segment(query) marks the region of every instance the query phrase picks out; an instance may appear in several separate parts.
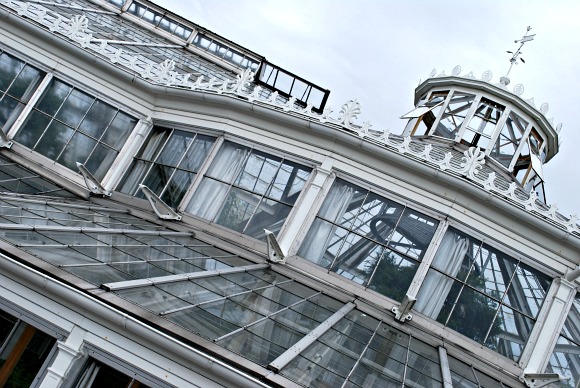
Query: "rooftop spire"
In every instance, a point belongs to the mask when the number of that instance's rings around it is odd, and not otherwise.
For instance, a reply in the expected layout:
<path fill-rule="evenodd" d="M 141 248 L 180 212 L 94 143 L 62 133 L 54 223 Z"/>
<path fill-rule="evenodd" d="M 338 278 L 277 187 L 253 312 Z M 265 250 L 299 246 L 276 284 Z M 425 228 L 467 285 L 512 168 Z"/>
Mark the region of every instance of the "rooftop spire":
<path fill-rule="evenodd" d="M 528 25 L 526 33 L 520 40 L 515 40 L 514 43 L 520 43 L 520 45 L 515 52 L 509 51 L 506 52 L 512 54 L 512 56 L 509 61 L 510 61 L 510 66 L 507 73 L 505 77 L 501 77 L 500 82 L 505 85 L 509 84 L 510 80 L 508 76 L 514 64 L 518 64 L 518 58 L 522 63 L 526 62 L 519 56 L 522 54 L 521 49 L 525 43 L 534 40 L 535 34 L 531 35 L 527 35 L 532 28 Z"/>

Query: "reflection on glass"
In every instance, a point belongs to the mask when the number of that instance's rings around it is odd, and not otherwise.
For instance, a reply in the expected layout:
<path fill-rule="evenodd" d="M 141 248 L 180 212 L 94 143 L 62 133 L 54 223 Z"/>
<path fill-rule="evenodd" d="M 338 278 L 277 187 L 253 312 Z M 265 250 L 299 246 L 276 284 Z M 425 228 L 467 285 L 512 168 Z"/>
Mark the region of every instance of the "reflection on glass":
<path fill-rule="evenodd" d="M 119 185 L 120 191 L 143 198 L 143 194 L 139 188 L 139 184 L 145 185 L 161 198 L 164 202 L 173 207 L 177 207 L 194 179 L 199 169 L 207 157 L 213 145 L 215 138 L 190 132 L 167 128 L 155 127 L 148 139 L 135 158 L 132 165 Z"/>
<path fill-rule="evenodd" d="M 443 137 L 454 140 L 456 136 L 475 98 L 475 95 L 461 92 L 454 92 L 442 115 L 440 120 L 433 134 L 434 135 Z"/>
<path fill-rule="evenodd" d="M 310 175 L 311 168 L 231 142 L 226 141 L 221 148 L 186 208 L 188 212 L 226 227 L 256 238 L 265 239 L 264 228 L 277 234 Z"/>
<path fill-rule="evenodd" d="M 565 378 L 559 382 L 556 386 L 569 388 L 576 387 L 580 384 L 580 295 L 577 294 L 568 315 L 547 366 L 545 372 L 550 373 L 558 373 Z"/>
<path fill-rule="evenodd" d="M 0 130 L 7 133 L 10 128 L 24 108 L 24 106 L 29 100 L 33 93 L 39 85 L 44 73 L 5 52 L 0 49 Z"/>
<path fill-rule="evenodd" d="M 466 336 L 512 359 L 517 361 L 532 329 L 551 282 L 549 277 L 496 249 L 453 228 L 448 229 L 433 260 L 432 265 L 419 291 L 414 309 L 461 333 Z"/>
<path fill-rule="evenodd" d="M 355 282 L 397 300 L 402 300 L 415 274 L 418 262 L 422 259 L 438 225 L 438 221 L 403 205 L 337 178 L 330 190 L 298 253 L 302 257 L 315 263 Z"/>
<path fill-rule="evenodd" d="M 98 179 L 102 179 L 110 167 L 138 120 L 121 112 L 116 108 L 101 101 L 57 79 L 53 78 L 22 127 L 15 136 L 15 140 L 73 170 L 77 171 L 76 162 L 82 163 Z M 112 138 L 107 145 L 101 143 L 103 134 Z M 119 126 L 120 121 L 125 124 Z"/>

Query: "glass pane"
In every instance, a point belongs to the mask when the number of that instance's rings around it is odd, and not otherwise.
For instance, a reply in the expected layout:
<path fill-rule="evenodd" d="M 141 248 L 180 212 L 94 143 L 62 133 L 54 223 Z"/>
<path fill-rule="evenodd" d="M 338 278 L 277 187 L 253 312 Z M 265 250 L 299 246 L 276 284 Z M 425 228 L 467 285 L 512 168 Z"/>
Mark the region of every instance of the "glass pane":
<path fill-rule="evenodd" d="M 144 308 L 154 312 L 159 313 L 187 306 L 190 304 L 174 296 L 155 287 L 141 287 L 115 291 L 116 294 L 131 301 Z"/>
<path fill-rule="evenodd" d="M 524 133 L 528 124 L 527 122 L 514 112 L 511 112 L 508 117 L 496 142 L 492 150 L 491 155 L 492 157 L 506 167 L 508 167 L 518 148 Z"/>
<path fill-rule="evenodd" d="M 126 114 L 122 112 L 117 112 L 117 114 L 100 140 L 108 145 L 117 150 L 120 150 L 125 143 L 126 140 L 137 123 L 137 119 Z"/>
<path fill-rule="evenodd" d="M 488 246 L 487 244 L 483 244 L 474 258 L 470 274 L 467 279 L 467 283 L 473 287 L 487 294 L 497 300 L 502 299 L 507 286 L 510 282 L 513 275 L 516 269 L 517 263 L 514 259 Z"/>
<path fill-rule="evenodd" d="M 217 156 L 208 170 L 207 175 L 223 181 L 227 183 L 231 183 L 237 177 L 244 167 L 246 159 L 249 155 L 249 148 L 233 143 L 225 142 L 220 149 Z"/>
<path fill-rule="evenodd" d="M 25 64 L 24 62 L 4 52 L 0 53 L 0 69 L 3 69 L 0 73 L 0 91 L 7 91 L 10 86 Z"/>
<path fill-rule="evenodd" d="M 14 81 L 8 92 L 9 95 L 18 99 L 26 103 L 40 82 L 41 78 L 44 74 L 44 73 L 28 65 L 26 65 L 22 70 L 18 76 Z M 4 70 L 0 63 L 0 68 Z"/>
<path fill-rule="evenodd" d="M 58 80 L 53 78 L 49 86 L 37 104 L 36 108 L 52 116 L 57 112 L 61 105 L 72 89 L 72 87 Z"/>
<path fill-rule="evenodd" d="M 93 152 L 85 164 L 85 166 L 98 180 L 102 180 L 117 156 L 118 152 L 112 149 L 101 143 L 98 143 L 93 151 Z"/>
<path fill-rule="evenodd" d="M 505 306 L 501 306 L 497 316 L 490 330 L 486 344 L 492 349 L 515 361 L 518 361 L 532 329 L 534 325 L 534 321 L 520 313 L 516 312 L 510 308 Z"/>
<path fill-rule="evenodd" d="M 129 171 L 121 181 L 120 181 L 118 190 L 124 193 L 135 195 L 139 184 L 141 183 L 151 164 L 138 160 L 134 160 L 133 164 Z"/>
<path fill-rule="evenodd" d="M 44 134 L 36 146 L 35 150 L 51 159 L 56 160 L 59 155 L 74 133 L 74 130 L 56 121 L 52 121 Z"/>
<path fill-rule="evenodd" d="M 76 89 L 74 89 L 70 94 L 58 112 L 56 116 L 57 119 L 74 128 L 78 126 L 86 114 L 88 110 L 94 102 L 94 98 Z"/>
<path fill-rule="evenodd" d="M 475 98 L 475 95 L 458 92 L 455 91 L 449 102 L 433 135 L 441 136 L 450 139 L 455 139 L 455 138 L 460 127 L 465 119 L 468 112 Z"/>
<path fill-rule="evenodd" d="M 438 221 L 414 210 L 406 208 L 394 232 L 390 237 L 389 246 L 402 253 L 412 258 L 420 260 L 429 246 L 438 225 Z M 389 226 L 390 215 L 384 218 L 380 220 Z M 378 230 L 381 224 L 375 223 Z"/>
<path fill-rule="evenodd" d="M 359 284 L 365 284 L 372 274 L 376 265 L 383 255 L 388 253 L 386 248 L 370 240 L 362 238 L 350 232 L 344 240 L 339 254 L 336 258 L 331 270 Z"/>
<path fill-rule="evenodd" d="M 291 209 L 291 207 L 282 203 L 267 199 L 262 199 L 255 213 L 246 227 L 243 233 L 255 238 L 265 240 L 265 236 L 264 229 L 267 229 L 275 234 L 279 232 L 283 225 Z"/>
<path fill-rule="evenodd" d="M 504 303 L 517 310 L 533 318 L 537 317 L 551 283 L 551 279 L 547 276 L 529 267 L 521 262 L 516 271 L 516 273 L 508 290 Z"/>
<path fill-rule="evenodd" d="M 416 271 L 418 267 L 418 263 L 404 258 L 404 257 L 393 252 L 385 252 L 377 267 L 376 271 L 369 284 L 369 288 L 398 301 L 402 301 L 414 277 Z"/>
<path fill-rule="evenodd" d="M 170 138 L 157 158 L 156 163 L 162 164 L 175 167 L 183 156 L 185 152 L 191 143 L 195 134 L 189 133 L 182 131 L 175 131 Z"/>
<path fill-rule="evenodd" d="M 447 326 L 455 330 L 479 343 L 488 345 L 494 337 L 491 334 L 485 342 L 488 331 L 493 334 L 499 329 L 500 323 L 495 317 L 499 304 L 490 298 L 468 287 L 464 287 L 460 294 L 458 299 L 454 306 L 448 321 Z M 454 294 L 452 289 L 450 295 Z"/>
<path fill-rule="evenodd" d="M 235 183 L 238 186 L 249 190 L 259 194 L 264 194 L 269 187 L 275 176 L 281 163 L 281 159 L 273 157 L 263 153 L 253 151 L 250 155 Z"/>
<path fill-rule="evenodd" d="M 333 262 L 342 245 L 343 241 L 348 234 L 346 230 L 336 226 L 326 221 L 317 218 L 313 223 L 300 248 L 298 255 L 324 268 L 328 268 Z"/>
<path fill-rule="evenodd" d="M 186 191 L 189 187 L 195 178 L 196 174 L 183 171 L 177 170 L 174 174 L 162 195 L 161 199 L 171 207 L 177 207 L 180 203 Z"/>
<path fill-rule="evenodd" d="M 215 141 L 215 138 L 201 135 L 197 135 L 193 143 L 190 147 L 185 156 L 181 162 L 179 168 L 194 172 L 197 172 L 207 157 Z"/>
<path fill-rule="evenodd" d="M 57 161 L 59 163 L 73 170 L 77 170 L 76 162 L 84 164 L 86 160 L 94 148 L 97 143 L 96 141 L 86 136 L 79 132 L 76 132 Z"/>
<path fill-rule="evenodd" d="M 23 107 L 18 101 L 6 95 L 2 96 L 0 94 L 0 129 L 7 133 L 9 128 L 16 119 L 17 115 L 19 114 Z"/>
<path fill-rule="evenodd" d="M 92 106 L 83 120 L 78 129 L 97 139 L 99 139 L 115 115 L 116 109 L 105 103 L 99 100 L 97 100 Z"/>
<path fill-rule="evenodd" d="M 163 165 L 154 164 L 149 173 L 143 184 L 153 191 L 155 194 L 160 195 L 162 191 L 169 181 L 175 169 L 174 168 L 162 166 Z M 140 196 L 142 197 L 142 193 Z"/>
<path fill-rule="evenodd" d="M 221 225 L 240 232 L 243 231 L 247 222 L 254 212 L 260 200 L 260 196 L 236 188 L 232 188 L 229 193 L 220 213 L 217 218 L 216 222 Z"/>
<path fill-rule="evenodd" d="M 32 149 L 35 145 L 38 140 L 51 121 L 50 117 L 40 112 L 33 110 L 15 137 L 15 140 L 27 147 Z"/>
<path fill-rule="evenodd" d="M 337 223 L 347 228 L 351 225 L 354 219 L 362 202 L 366 198 L 367 191 L 347 182 L 340 180 L 336 180 L 332 186 L 319 212 L 319 216 L 331 222 Z"/>

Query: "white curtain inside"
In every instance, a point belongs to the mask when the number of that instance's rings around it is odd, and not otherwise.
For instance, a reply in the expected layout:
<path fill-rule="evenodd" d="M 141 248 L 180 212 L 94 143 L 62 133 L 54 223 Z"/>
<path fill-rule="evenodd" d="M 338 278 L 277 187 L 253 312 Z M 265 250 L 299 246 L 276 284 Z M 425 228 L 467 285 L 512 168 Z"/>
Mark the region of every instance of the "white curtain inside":
<path fill-rule="evenodd" d="M 426 315 L 436 320 L 453 284 L 453 279 L 434 270 L 430 270 L 422 285 L 417 297 L 417 301 L 414 307 L 417 311 Z M 461 264 L 469 246 L 469 240 L 457 234 L 451 229 L 446 233 L 436 254 L 432 263 L 432 267 L 436 268 L 455 278 L 459 271 Z"/>
<path fill-rule="evenodd" d="M 337 226 L 317 219 L 306 236 L 300 251 L 301 256 L 320 265 L 327 267 L 329 265 L 324 265 L 323 260 L 324 254 L 329 244 L 335 233 Z M 327 219 L 337 222 L 342 218 L 352 200 L 354 193 L 354 188 L 346 184 L 335 184 L 331 190 L 322 207 L 319 214 Z"/>
<path fill-rule="evenodd" d="M 222 183 L 209 178 L 205 177 L 201 183 L 187 207 L 186 211 L 200 217 L 212 221 L 214 221 L 220 210 L 229 190 L 229 184 Z M 244 147 L 238 147 L 234 144 L 226 143 L 212 164 L 206 175 L 208 175 L 229 183 L 235 179 L 243 168 L 249 154 L 249 150 Z"/>

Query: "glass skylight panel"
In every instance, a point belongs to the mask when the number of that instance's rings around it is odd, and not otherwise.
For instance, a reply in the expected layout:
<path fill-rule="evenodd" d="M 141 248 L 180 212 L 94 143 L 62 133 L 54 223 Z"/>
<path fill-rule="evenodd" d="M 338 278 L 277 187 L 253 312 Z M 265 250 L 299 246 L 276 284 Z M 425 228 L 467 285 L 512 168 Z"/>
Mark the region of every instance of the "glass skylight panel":
<path fill-rule="evenodd" d="M 403 205 L 340 179 L 336 179 L 298 253 L 302 257 L 357 283 L 397 300 L 402 299 L 431 240 L 438 225 L 438 221 Z"/>
<path fill-rule="evenodd" d="M 7 133 L 9 129 L 23 109 L 40 83 L 45 74 L 41 71 L 21 60 L 5 52 L 0 47 L 0 129 Z"/>
<path fill-rule="evenodd" d="M 280 229 L 310 175 L 311 168 L 235 143 L 226 141 L 221 148 L 187 206 L 186 211 L 197 216 L 253 237 L 264 239 L 264 228 L 277 233 Z"/>
<path fill-rule="evenodd" d="M 77 172 L 76 162 L 82 163 L 98 179 L 102 179 L 106 173 L 137 122 L 136 118 L 129 116 L 118 109 L 57 79 L 53 78 L 22 127 L 16 135 L 14 140 Z"/>
<path fill-rule="evenodd" d="M 44 196 L 50 195 L 51 196 L 71 198 L 75 198 L 76 196 L 37 174 L 10 160 L 0 155 L 0 192 Z"/>
<path fill-rule="evenodd" d="M 211 38 L 203 33 L 198 33 L 193 40 L 192 44 L 199 48 L 216 56 L 224 59 L 233 64 L 242 68 L 249 68 L 255 72 L 259 66 L 258 62 L 229 47 L 223 43 Z"/>
<path fill-rule="evenodd" d="M 420 289 L 414 309 L 517 362 L 530 334 L 552 279 L 496 249 L 453 228 L 449 228 L 444 237 L 435 256 L 431 267 Z"/>
<path fill-rule="evenodd" d="M 438 387 L 442 385 L 441 369 L 436 349 L 388 325 L 357 310 L 353 310 L 316 340 L 312 345 L 303 351 L 281 370 L 280 374 L 305 387 L 325 386 L 342 387 L 360 387 L 407 386 Z"/>
<path fill-rule="evenodd" d="M 296 98 L 298 104 L 304 107 L 311 103 L 314 111 L 321 113 L 326 103 L 330 91 L 321 88 L 308 81 L 303 79 L 284 70 L 273 64 L 263 61 L 256 76 L 255 82 L 260 85 L 264 85 L 279 92 L 283 96 L 288 97 L 292 96 Z"/>
<path fill-rule="evenodd" d="M 155 26 L 172 34 L 182 39 L 186 40 L 192 32 L 192 30 L 184 25 L 150 8 L 135 1 L 134 0 L 128 10 L 128 12 Z"/>

